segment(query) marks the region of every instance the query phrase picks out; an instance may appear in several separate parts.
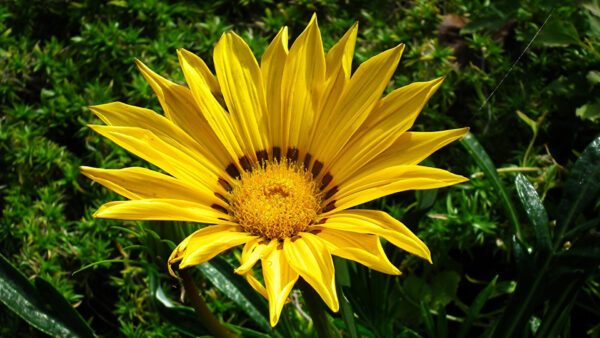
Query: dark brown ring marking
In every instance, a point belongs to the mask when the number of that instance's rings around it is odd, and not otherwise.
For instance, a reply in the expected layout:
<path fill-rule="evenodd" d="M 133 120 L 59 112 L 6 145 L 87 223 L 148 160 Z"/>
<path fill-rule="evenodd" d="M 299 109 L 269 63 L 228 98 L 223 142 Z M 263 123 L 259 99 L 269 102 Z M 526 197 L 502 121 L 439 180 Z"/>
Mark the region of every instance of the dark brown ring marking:
<path fill-rule="evenodd" d="M 230 184 L 224 179 L 220 177 L 218 180 L 218 182 L 225 190 L 229 192 L 232 191 L 232 188 Z"/>
<path fill-rule="evenodd" d="M 339 190 L 338 186 L 337 185 L 332 188 L 328 190 L 324 196 L 324 200 L 327 200 L 336 194 Z"/>
<path fill-rule="evenodd" d="M 246 171 L 251 171 L 251 165 L 249 160 L 247 156 L 244 155 L 239 158 L 238 161 L 243 169 Z"/>
<path fill-rule="evenodd" d="M 314 178 L 316 178 L 322 169 L 324 164 L 323 163 L 323 162 L 317 160 L 314 164 L 312 170 L 313 179 Z"/>
<path fill-rule="evenodd" d="M 235 164 L 231 163 L 227 166 L 226 171 L 231 177 L 238 179 L 240 178 L 240 173 Z"/>
<path fill-rule="evenodd" d="M 289 148 L 287 152 L 286 156 L 288 160 L 293 162 L 297 161 L 299 154 L 299 152 L 297 148 Z"/>
<path fill-rule="evenodd" d="M 279 147 L 273 147 L 272 152 L 273 150 L 273 160 L 278 161 L 282 160 L 281 159 L 281 148 Z"/>
<path fill-rule="evenodd" d="M 323 189 L 331 182 L 333 177 L 332 177 L 331 173 L 328 172 L 322 179 L 322 184 L 321 189 Z"/>
<path fill-rule="evenodd" d="M 324 207 L 322 212 L 325 213 L 334 209 L 335 209 L 335 202 L 336 202 L 335 200 L 329 203 Z"/>
<path fill-rule="evenodd" d="M 220 205 L 216 204 L 212 204 L 211 207 L 212 208 L 216 210 L 220 211 L 226 214 L 228 214 L 228 210 L 224 207 Z"/>
<path fill-rule="evenodd" d="M 261 164 L 267 161 L 268 161 L 268 154 L 266 150 L 259 150 L 261 151 L 257 151 L 256 154 L 259 164 Z"/>
<path fill-rule="evenodd" d="M 215 192 L 216 193 L 214 193 L 216 197 L 217 197 L 226 203 L 229 204 L 229 201 L 224 196 L 220 194 Z"/>
<path fill-rule="evenodd" d="M 312 156 L 310 153 L 308 153 L 305 155 L 304 162 L 304 169 L 308 169 L 311 162 Z"/>

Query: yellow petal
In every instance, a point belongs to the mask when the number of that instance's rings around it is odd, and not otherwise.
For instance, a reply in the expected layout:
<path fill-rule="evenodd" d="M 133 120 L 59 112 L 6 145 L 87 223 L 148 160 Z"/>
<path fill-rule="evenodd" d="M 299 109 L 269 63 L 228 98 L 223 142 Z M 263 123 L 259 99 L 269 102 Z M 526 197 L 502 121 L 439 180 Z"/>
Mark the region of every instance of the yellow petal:
<path fill-rule="evenodd" d="M 127 198 L 134 200 L 141 199 L 150 199 L 154 198 L 183 200 L 203 204 L 209 206 L 215 204 L 224 208 L 227 205 L 221 200 L 215 196 L 214 192 L 200 185 L 191 185 L 183 183 L 174 178 L 145 168 L 135 167 L 120 169 L 101 169 L 82 166 L 80 167 L 82 174 Z"/>
<path fill-rule="evenodd" d="M 265 92 L 268 112 L 267 116 L 268 120 L 270 144 L 274 147 L 281 149 L 282 145 L 283 120 L 282 117 L 282 75 L 288 53 L 288 31 L 287 27 L 283 27 L 269 45 L 262 57 L 261 62 L 261 71 L 263 78 L 263 84 L 265 88 Z"/>
<path fill-rule="evenodd" d="M 235 273 L 243 275 L 249 272 L 252 268 L 256 262 L 266 255 L 277 246 L 279 240 L 273 240 L 269 241 L 262 238 L 258 238 L 251 241 L 246 244 L 242 252 L 242 263 L 236 270 L 235 268 Z"/>
<path fill-rule="evenodd" d="M 326 71 L 328 82 L 331 78 L 335 77 L 337 72 L 342 71 L 345 77 L 349 79 L 351 74 L 352 61 L 358 28 L 358 22 L 355 22 L 339 41 L 329 50 L 326 56 L 326 65 L 327 73 Z"/>
<path fill-rule="evenodd" d="M 422 108 L 429 98 L 441 84 L 443 78 L 428 82 L 414 83 L 403 87 L 393 92 L 380 101 L 371 113 L 368 118 L 333 162 L 331 168 L 331 172 L 336 182 L 330 183 L 343 182 L 361 168 L 371 161 L 379 159 L 379 155 L 392 145 L 403 132 L 410 128 Z"/>
<path fill-rule="evenodd" d="M 262 271 L 269 303 L 270 323 L 273 327 L 277 324 L 283 307 L 289 294 L 298 278 L 299 274 L 290 267 L 281 247 L 277 247 L 266 256 L 261 259 Z"/>
<path fill-rule="evenodd" d="M 169 259 L 169 265 L 180 261 L 179 269 L 183 269 L 189 267 L 203 264 L 222 252 L 256 238 L 257 237 L 245 232 L 238 225 L 226 225 L 220 224 L 203 228 L 193 233 L 174 250 Z"/>
<path fill-rule="evenodd" d="M 155 92 L 163 108 L 166 117 L 192 137 L 193 139 L 205 149 L 204 155 L 210 158 L 213 157 L 218 160 L 222 167 L 226 167 L 231 160 L 224 147 L 215 134 L 211 127 L 203 116 L 190 91 L 187 87 L 177 84 L 166 79 L 152 71 L 139 60 L 135 59 L 137 65 L 144 76 Z M 200 71 L 204 71 L 206 80 L 210 85 L 211 90 L 217 99 L 222 97 L 216 80 L 207 68 Z"/>
<path fill-rule="evenodd" d="M 399 45 L 398 47 L 388 50 L 376 56 L 361 64 L 350 80 L 335 107 L 326 119 L 322 119 L 318 126 L 318 130 L 315 136 L 319 139 L 314 141 L 315 152 L 325 163 L 329 163 L 333 159 L 366 119 L 373 108 L 379 100 L 383 92 L 395 70 L 405 45 Z"/>
<path fill-rule="evenodd" d="M 336 188 L 338 192 L 332 195 L 326 203 L 334 203 L 334 205 L 329 206 L 325 209 L 329 213 L 336 210 L 343 210 L 376 199 L 380 197 L 407 190 L 418 190 L 440 188 L 464 182 L 469 180 L 462 176 L 453 174 L 447 171 L 441 169 L 412 165 L 414 166 L 398 166 L 382 168 L 376 168 L 368 172 L 362 173 L 362 172 Z"/>
<path fill-rule="evenodd" d="M 266 299 L 268 299 L 268 296 L 267 291 L 264 285 L 254 277 L 250 270 L 249 272 L 245 274 L 246 279 L 247 281 L 255 291 L 256 291 Z"/>
<path fill-rule="evenodd" d="M 397 126 L 398 130 L 404 131 L 410 129 L 416 118 L 428 100 L 439 88 L 446 77 L 441 77 L 430 81 L 422 82 L 415 82 L 397 89 L 393 91 L 380 100 L 369 116 L 363 127 L 367 129 L 372 128 L 383 120 L 390 119 L 388 124 Z"/>
<path fill-rule="evenodd" d="M 339 308 L 339 304 L 335 287 L 334 268 L 331 255 L 322 240 L 316 236 L 310 233 L 302 233 L 293 239 L 286 238 L 283 247 L 286 258 L 292 268 L 309 284 L 313 287 L 332 311 L 336 312 Z"/>
<path fill-rule="evenodd" d="M 231 221 L 231 217 L 220 210 L 204 205 L 187 201 L 171 199 L 145 199 L 141 200 L 116 201 L 107 203 L 101 206 L 93 215 L 96 218 L 130 220 L 153 220 L 176 221 L 185 221 L 203 223 L 227 223 Z"/>
<path fill-rule="evenodd" d="M 388 259 L 382 247 L 378 236 L 369 234 L 351 232 L 321 227 L 318 226 L 313 229 L 318 231 L 317 236 L 324 241 L 331 254 L 360 263 L 370 268 L 384 273 L 397 275 L 402 274 Z"/>
<path fill-rule="evenodd" d="M 319 224 L 319 227 L 354 232 L 362 234 L 372 234 L 380 236 L 384 238 L 396 246 L 406 251 L 431 262 L 431 257 L 430 252 L 426 245 L 403 224 L 384 212 L 372 210 L 353 209 L 349 210 L 340 211 L 327 216 L 325 223 Z"/>
<path fill-rule="evenodd" d="M 365 170 L 369 170 L 370 167 L 377 167 L 381 168 L 398 165 L 414 165 L 419 163 L 437 150 L 462 137 L 468 133 L 469 128 L 462 128 L 435 132 L 407 132 L 403 134 L 387 149 L 377 157 L 374 161 L 365 166 Z"/>
<path fill-rule="evenodd" d="M 319 132 L 318 123 L 325 123 L 325 121 L 334 109 L 349 81 L 352 69 L 352 62 L 358 26 L 357 21 L 344 35 L 328 52 L 326 56 L 326 81 L 322 91 L 318 110 L 316 112 L 315 120 L 316 125 L 312 129 L 309 139 L 310 143 L 308 149 L 312 150 L 316 147 L 311 144 L 321 138 L 315 137 L 315 133 Z M 315 152 L 311 155 L 315 156 L 314 160 L 318 160 L 318 158 L 322 157 L 320 153 Z M 310 167 L 310 163 L 307 163 L 307 167 Z"/>
<path fill-rule="evenodd" d="M 162 140 L 150 131 L 141 128 L 89 125 L 90 128 L 109 139 L 130 152 L 157 166 L 186 183 L 191 184 L 201 184 L 210 189 L 223 195 L 227 194 L 218 182 L 220 177 L 215 173 L 218 169 L 214 168 L 214 164 L 208 161 L 200 162 L 190 156 L 185 152 L 174 147 Z"/>
<path fill-rule="evenodd" d="M 186 81 L 199 108 L 204 117 L 228 152 L 231 158 L 238 159 L 244 156 L 242 149 L 238 141 L 228 114 L 215 97 L 211 91 L 212 81 L 214 78 L 201 58 L 181 48 L 178 52 L 179 59 Z M 239 170 L 241 167 L 235 162 Z"/>
<path fill-rule="evenodd" d="M 114 126 L 133 127 L 145 129 L 151 132 L 163 141 L 201 162 L 208 164 L 213 172 L 219 173 L 227 166 L 228 160 L 219 160 L 213 154 L 221 148 L 208 148 L 204 145 L 199 144 L 185 132 L 166 118 L 150 110 L 125 104 L 120 102 L 111 103 L 90 107 L 90 110 L 94 112 L 103 122 L 110 126 Z M 219 162 L 219 166 L 211 165 Z"/>
<path fill-rule="evenodd" d="M 246 147 L 246 153 L 256 157 L 257 152 L 268 150 L 266 104 L 261 72 L 256 60 L 247 44 L 235 33 L 229 32 L 222 35 L 214 50 L 214 60 L 216 73 L 235 128 L 239 133 Z"/>
<path fill-rule="evenodd" d="M 307 151 L 308 139 L 315 120 L 315 112 L 318 108 L 320 92 L 325 79 L 325 59 L 321 37 L 315 14 L 312 19 L 301 35 L 296 39 L 287 56 L 283 74 L 282 87 L 284 127 L 281 131 L 288 142 L 282 146 L 290 148 L 296 148 L 301 151 Z"/>

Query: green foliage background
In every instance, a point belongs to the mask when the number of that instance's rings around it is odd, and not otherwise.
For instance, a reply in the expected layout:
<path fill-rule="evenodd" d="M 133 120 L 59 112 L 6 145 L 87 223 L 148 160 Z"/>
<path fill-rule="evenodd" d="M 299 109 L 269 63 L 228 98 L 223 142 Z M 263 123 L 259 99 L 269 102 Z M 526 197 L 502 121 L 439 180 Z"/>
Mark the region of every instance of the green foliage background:
<path fill-rule="evenodd" d="M 202 2 L 188 1 L 97 1 L 35 0 L 0 2 L 0 211 L 0 253 L 29 278 L 40 277 L 49 282 L 73 305 L 99 336 L 175 336 L 184 334 L 181 328 L 164 318 L 154 302 L 153 277 L 173 301 L 179 298 L 179 282 L 165 274 L 167 257 L 174 241 L 192 229 L 180 224 L 147 224 L 94 220 L 91 215 L 101 204 L 119 197 L 78 174 L 80 165 L 111 168 L 146 164 L 91 131 L 85 124 L 100 123 L 86 107 L 116 100 L 161 111 L 155 96 L 132 62 L 136 57 L 161 74 L 183 84 L 175 50 L 183 47 L 199 55 L 211 66 L 212 48 L 223 32 L 235 29 L 259 57 L 281 26 L 288 24 L 293 40 L 316 11 L 326 48 L 330 47 L 356 20 L 360 23 L 354 66 L 402 41 L 407 47 L 389 89 L 444 75 L 448 77 L 412 129 L 429 131 L 468 126 L 496 164 L 505 187 L 512 187 L 516 172 L 526 174 L 547 207 L 551 224 L 556 218 L 561 189 L 577 157 L 600 132 L 600 8 L 597 2 L 573 4 L 542 0 L 514 1 L 437 0 L 385 1 L 287 1 L 251 0 Z M 511 245 L 514 232 L 497 189 L 458 142 L 441 151 L 425 162 L 472 178 L 470 182 L 449 189 L 399 194 L 373 202 L 367 207 L 385 210 L 420 234 L 433 253 L 434 266 L 386 247 L 395 263 L 403 268 L 403 276 L 391 278 L 348 264 L 352 282 L 347 289 L 361 336 L 456 336 L 465 320 L 473 320 L 473 334 L 481 334 L 500 318 L 518 278 Z M 600 335 L 600 276 L 597 265 L 581 284 L 565 333 Z M 210 305 L 224 321 L 260 330 L 238 306 L 198 273 L 199 286 Z M 42 335 L 0 303 L 0 336 Z M 285 314 L 300 336 L 311 333 L 309 323 L 290 305 Z M 448 13 L 469 19 L 460 34 L 445 31 L 440 25 Z M 525 241 L 533 241 L 535 231 L 519 207 Z M 493 286 L 481 311 L 473 312 L 474 302 L 488 284 Z M 539 309 L 529 318 L 527 335 L 534 333 L 545 310 Z M 587 219 L 598 216 L 598 195 L 580 216 Z M 341 315 L 334 315 L 336 325 L 347 334 Z M 234 251 L 225 259 L 234 265 L 239 252 Z M 599 237 L 597 227 L 587 235 Z M 507 192 L 516 200 L 517 193 L 511 188 Z"/>

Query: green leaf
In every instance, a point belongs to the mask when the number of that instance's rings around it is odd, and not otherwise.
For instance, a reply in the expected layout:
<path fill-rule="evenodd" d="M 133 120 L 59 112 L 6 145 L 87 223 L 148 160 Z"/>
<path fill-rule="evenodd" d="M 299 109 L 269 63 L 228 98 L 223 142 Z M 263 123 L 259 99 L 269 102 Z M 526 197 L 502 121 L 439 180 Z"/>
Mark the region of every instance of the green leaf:
<path fill-rule="evenodd" d="M 600 102 L 590 103 L 589 102 L 577 108 L 576 109 L 576 116 L 577 116 L 582 119 L 587 120 L 594 122 L 599 119 L 600 119 Z"/>
<path fill-rule="evenodd" d="M 498 276 L 495 276 L 493 280 L 478 294 L 473 302 L 469 308 L 469 310 L 462 324 L 456 337 L 458 338 L 462 338 L 466 337 L 473 323 L 478 317 L 483 307 L 491 295 L 495 287 Z"/>
<path fill-rule="evenodd" d="M 22 318 L 37 329 L 49 335 L 56 337 L 93 337 L 94 335 L 90 327 L 62 295 L 48 282 L 40 278 L 35 278 L 35 286 L 8 261 L 4 256 L 0 255 L 0 301 Z"/>
<path fill-rule="evenodd" d="M 596 246 L 585 246 L 581 247 L 575 247 L 565 251 L 562 251 L 556 255 L 556 261 L 557 265 L 562 265 L 569 268 L 573 269 L 582 270 L 586 270 L 595 269 L 600 263 L 600 247 Z"/>
<path fill-rule="evenodd" d="M 340 311 L 347 330 L 348 332 L 348 336 L 353 338 L 357 338 L 359 337 L 358 333 L 358 329 L 355 320 L 354 316 L 354 312 L 350 303 L 346 296 L 344 291 L 342 287 L 338 285 L 338 292 L 340 304 Z"/>
<path fill-rule="evenodd" d="M 555 247 L 559 246 L 563 239 L 563 234 L 576 217 L 582 213 L 584 208 L 596 200 L 600 191 L 600 136 L 588 145 L 574 165 L 563 189 L 563 195 L 558 207 L 558 213 L 557 217 L 558 231 L 555 240 Z"/>
<path fill-rule="evenodd" d="M 581 3 L 581 6 L 590 11 L 590 13 L 596 16 L 600 17 L 600 6 L 598 0 L 592 0 L 588 1 Z"/>
<path fill-rule="evenodd" d="M 359 338 L 358 329 L 354 317 L 354 312 L 350 303 L 345 294 L 343 286 L 350 287 L 351 283 L 348 266 L 348 262 L 345 260 L 334 256 L 336 286 L 340 305 L 340 311 L 348 333 L 348 336 L 354 338 Z"/>
<path fill-rule="evenodd" d="M 512 238 L 512 252 L 515 258 L 519 276 L 520 276 L 525 272 L 529 271 L 533 263 L 532 258 L 527 251 L 527 250 L 519 240 L 514 236 Z"/>
<path fill-rule="evenodd" d="M 455 299 L 458 287 L 460 280 L 460 275 L 454 271 L 444 271 L 435 276 L 432 281 L 433 303 L 437 305 L 445 306 L 451 302 Z"/>
<path fill-rule="evenodd" d="M 435 202 L 437 196 L 438 190 L 439 189 L 431 189 L 427 190 L 417 190 L 415 191 L 415 195 L 417 202 L 417 210 L 428 210 L 432 208 Z"/>
<path fill-rule="evenodd" d="M 541 34 L 539 35 L 537 40 L 538 42 L 550 47 L 562 47 L 567 46 L 571 44 L 579 44 L 580 40 L 579 36 L 575 27 L 572 22 L 555 20 L 548 23 L 544 28 Z"/>
<path fill-rule="evenodd" d="M 233 272 L 234 268 L 228 263 L 220 257 L 216 257 L 198 267 L 202 273 L 211 283 L 239 306 L 251 318 L 263 329 L 268 332 L 272 331 L 268 318 L 268 309 L 265 301 L 252 288 L 244 278 L 238 275 Z"/>
<path fill-rule="evenodd" d="M 437 332 L 436 338 L 447 338 L 448 336 L 448 322 L 447 317 L 446 310 L 444 306 L 440 306 L 438 309 L 437 322 L 436 320 Z"/>
<path fill-rule="evenodd" d="M 564 236 L 565 240 L 581 232 L 586 231 L 598 226 L 600 223 L 600 216 L 595 218 L 587 221 L 583 223 L 578 225 L 567 232 Z"/>
<path fill-rule="evenodd" d="M 460 141 L 463 146 L 474 160 L 480 168 L 491 181 L 492 185 L 500 196 L 504 208 L 518 238 L 523 242 L 524 241 L 516 210 L 499 176 L 493 163 L 481 145 L 472 133 L 467 133 Z"/>
<path fill-rule="evenodd" d="M 590 84 L 594 85 L 600 83 L 600 72 L 598 71 L 592 70 L 591 72 L 590 70 L 586 76 L 586 78 Z"/>
<path fill-rule="evenodd" d="M 527 323 L 533 311 L 545 289 L 547 277 L 546 273 L 549 267 L 550 260 L 550 256 L 546 256 L 543 263 L 534 264 L 533 256 L 527 253 L 527 249 L 513 236 L 513 251 L 517 265 L 519 278 L 515 289 L 500 319 L 498 320 L 493 332 L 493 337 L 509 337 L 516 336 L 523 328 Z"/>
<path fill-rule="evenodd" d="M 535 189 L 523 174 L 518 174 L 515 179 L 515 184 L 518 195 L 534 230 L 536 238 L 536 247 L 540 252 L 547 253 L 551 250 L 551 242 L 548 215 Z"/>
<path fill-rule="evenodd" d="M 153 271 L 149 275 L 151 297 L 153 305 L 161 317 L 166 320 L 182 333 L 194 337 L 212 337 L 208 331 L 204 328 L 202 323 L 198 318 L 193 308 L 174 304 L 165 294 L 160 285 L 157 272 Z M 268 338 L 272 336 L 249 329 L 227 323 L 223 323 L 227 328 L 233 332 L 243 337 Z"/>
<path fill-rule="evenodd" d="M 426 331 L 429 337 L 434 338 L 436 337 L 434 323 L 429 306 L 424 302 L 420 302 L 420 310 L 422 319 L 425 326 Z"/>
<path fill-rule="evenodd" d="M 538 131 L 538 126 L 537 122 L 528 117 L 528 116 L 520 111 L 517 110 L 517 114 L 520 119 L 522 120 L 531 128 L 534 135 L 537 135 Z"/>
<path fill-rule="evenodd" d="M 160 285 L 156 271 L 149 274 L 150 294 L 153 306 L 161 317 L 169 322 L 179 331 L 190 336 L 209 336 L 209 332 L 205 329 L 192 308 L 185 306 L 178 306 L 172 303 L 164 293 Z"/>
<path fill-rule="evenodd" d="M 570 278 L 568 282 L 561 284 L 561 287 L 559 291 L 553 294 L 553 299 L 551 299 L 541 325 L 536 332 L 535 337 L 541 338 L 548 337 L 560 337 L 559 333 L 565 325 L 569 316 L 583 282 L 584 278 L 581 277 L 577 278 Z"/>

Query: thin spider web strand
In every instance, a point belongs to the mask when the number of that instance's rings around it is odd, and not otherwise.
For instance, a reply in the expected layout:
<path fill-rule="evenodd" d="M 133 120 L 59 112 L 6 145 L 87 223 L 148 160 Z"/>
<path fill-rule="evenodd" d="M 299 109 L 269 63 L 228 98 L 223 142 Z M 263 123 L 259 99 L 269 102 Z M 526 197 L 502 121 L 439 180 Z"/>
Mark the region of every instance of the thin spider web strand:
<path fill-rule="evenodd" d="M 516 60 L 511 66 L 504 76 L 498 84 L 480 107 L 479 110 L 482 110 L 484 106 L 488 103 L 491 98 L 500 87 L 508 76 L 509 76 L 512 71 L 517 64 L 530 47 L 542 30 L 550 18 L 554 9 L 553 7 L 543 23 L 529 42 L 528 44 Z"/>

